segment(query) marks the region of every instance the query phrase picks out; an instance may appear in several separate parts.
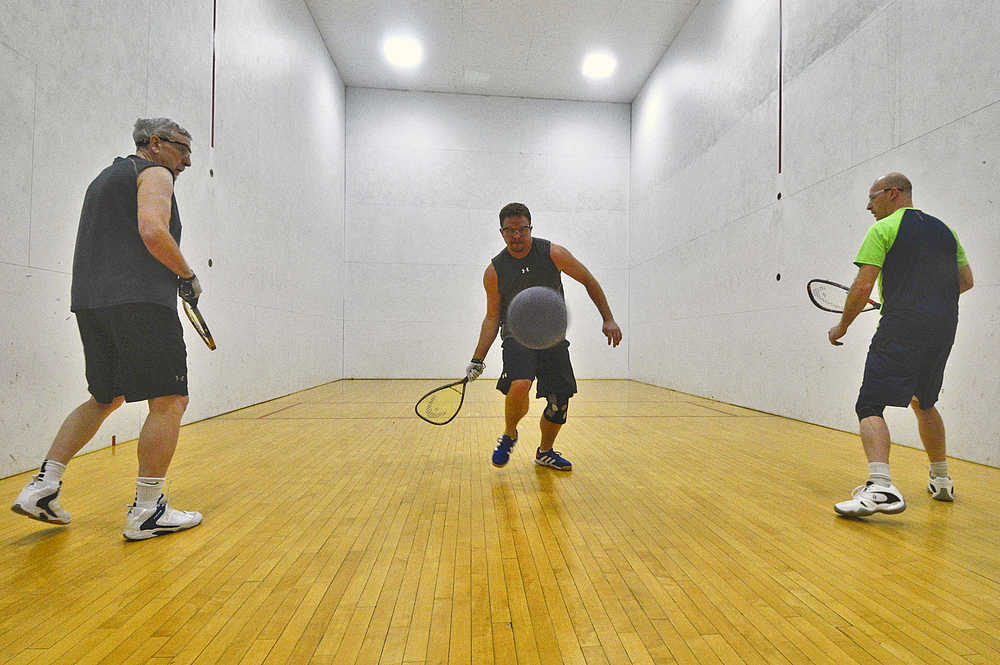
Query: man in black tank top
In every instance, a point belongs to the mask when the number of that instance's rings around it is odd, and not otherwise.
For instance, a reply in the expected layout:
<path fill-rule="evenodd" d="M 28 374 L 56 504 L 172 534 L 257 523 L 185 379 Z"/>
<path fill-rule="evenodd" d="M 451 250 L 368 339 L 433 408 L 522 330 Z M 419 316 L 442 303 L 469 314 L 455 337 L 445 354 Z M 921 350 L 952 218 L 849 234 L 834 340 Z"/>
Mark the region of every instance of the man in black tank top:
<path fill-rule="evenodd" d="M 912 207 L 912 183 L 902 173 L 890 173 L 876 180 L 870 189 L 867 208 L 877 220 L 869 230 L 854 262 L 860 268 L 848 296 L 840 322 L 828 332 L 828 340 L 836 346 L 860 311 L 878 279 L 882 302 L 880 323 L 869 347 L 862 383 L 856 405 L 862 442 L 868 462 L 869 479 L 852 493 L 852 498 L 835 504 L 835 513 L 855 518 L 878 513 L 897 514 L 907 507 L 899 489 L 892 484 L 889 467 L 890 437 L 883 413 L 886 406 L 911 407 L 918 421 L 920 437 L 929 459 L 928 489 L 933 499 L 950 502 L 954 498 L 954 484 L 948 472 L 944 423 L 935 405 L 941 388 L 945 366 L 956 335 L 959 294 L 973 287 L 972 272 L 956 234 L 942 221 Z"/>
<path fill-rule="evenodd" d="M 552 448 L 556 437 L 567 417 L 568 403 L 577 388 L 568 352 L 569 342 L 565 340 L 550 349 L 536 350 L 523 346 L 507 333 L 504 322 L 507 306 L 517 293 L 531 286 L 546 286 L 562 293 L 561 273 L 566 274 L 583 284 L 603 319 L 603 332 L 609 344 L 617 347 L 622 338 L 622 333 L 612 314 L 601 286 L 591 273 L 566 249 L 547 240 L 531 236 L 531 213 L 522 203 L 510 203 L 500 210 L 500 231 L 506 245 L 485 270 L 486 312 L 475 351 L 466 371 L 467 378 L 472 382 L 486 369 L 483 361 L 497 336 L 502 331 L 503 369 L 496 388 L 505 394 L 505 429 L 492 456 L 492 463 L 499 468 L 505 465 L 518 438 L 517 426 L 528 410 L 530 385 L 537 378 L 536 398 L 544 398 L 549 402 L 540 421 L 540 442 L 535 455 L 535 464 L 561 470 L 571 470 L 572 464 Z"/>
<path fill-rule="evenodd" d="M 190 528 L 202 522 L 201 513 L 171 509 L 162 492 L 166 473 L 177 443 L 180 422 L 188 402 L 186 354 L 177 308 L 177 296 L 196 303 L 201 286 L 180 250 L 181 222 L 173 192 L 175 179 L 191 164 L 191 135 L 168 118 L 138 119 L 132 132 L 137 152 L 125 158 L 119 157 L 96 177 L 87 189 L 79 224 L 72 276 L 71 309 L 76 315 L 84 350 L 90 398 L 66 417 L 37 474 L 16 499 L 11 510 L 42 522 L 68 524 L 71 518 L 59 503 L 60 480 L 71 458 L 92 438 L 105 419 L 125 402 L 147 401 L 150 410 L 137 445 L 139 463 L 135 500 L 126 517 L 123 535 L 127 540 L 141 540 Z"/>

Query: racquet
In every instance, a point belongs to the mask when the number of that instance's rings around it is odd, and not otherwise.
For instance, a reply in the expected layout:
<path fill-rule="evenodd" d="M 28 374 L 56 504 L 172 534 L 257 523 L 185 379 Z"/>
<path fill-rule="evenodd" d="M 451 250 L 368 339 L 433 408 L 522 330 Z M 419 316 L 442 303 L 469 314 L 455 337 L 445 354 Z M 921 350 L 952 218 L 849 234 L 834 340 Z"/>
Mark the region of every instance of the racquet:
<path fill-rule="evenodd" d="M 826 311 L 842 314 L 850 288 L 829 280 L 813 279 L 807 283 L 807 291 L 810 299 L 817 308 Z M 881 309 L 881 304 L 868 298 L 867 303 L 861 312 Z"/>
<path fill-rule="evenodd" d="M 427 393 L 416 403 L 415 408 L 416 415 L 427 422 L 436 425 L 445 425 L 456 417 L 464 401 L 465 392 L 468 378 L 464 378 L 460 380 L 437 388 Z"/>
<path fill-rule="evenodd" d="M 216 344 L 209 329 L 196 305 L 192 305 L 187 300 L 182 300 L 184 310 L 193 327 L 211 351 L 216 349 Z"/>

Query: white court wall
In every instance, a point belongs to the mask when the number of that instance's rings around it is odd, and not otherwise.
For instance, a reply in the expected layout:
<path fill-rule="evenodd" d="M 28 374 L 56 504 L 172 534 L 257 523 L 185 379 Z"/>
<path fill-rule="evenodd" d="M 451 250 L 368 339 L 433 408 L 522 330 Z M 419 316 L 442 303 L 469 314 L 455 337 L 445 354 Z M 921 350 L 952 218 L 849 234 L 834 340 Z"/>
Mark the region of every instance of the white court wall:
<path fill-rule="evenodd" d="M 831 347 L 825 334 L 837 319 L 809 305 L 803 286 L 814 276 L 850 283 L 857 271 L 851 262 L 873 218 L 865 209 L 868 188 L 876 177 L 897 169 L 914 181 L 914 203 L 956 229 L 970 259 L 977 285 L 961 298 L 960 323 L 939 406 L 946 420 L 951 455 L 995 466 L 1000 465 L 1000 414 L 992 403 L 1000 392 L 1000 287 L 996 257 L 1000 254 L 997 189 L 1000 173 L 1000 50 L 988 46 L 1000 43 L 1000 4 L 994 0 L 969 0 L 958 5 L 927 0 L 786 0 L 783 4 L 783 117 L 782 174 L 778 176 L 778 1 L 702 1 L 632 105 L 629 284 L 631 342 L 630 376 L 636 379 L 848 431 L 858 429 L 853 407 L 876 314 L 861 314 L 840 348 Z M 908 409 L 888 409 L 887 418 L 895 441 L 919 447 L 919 437 Z"/>
<path fill-rule="evenodd" d="M 124 0 L 101 4 L 15 0 L 5 3 L 0 28 L 0 97 L 5 101 L 0 131 L 0 220 L 0 338 L 0 478 L 38 465 L 65 414 L 87 398 L 82 352 L 69 300 L 73 248 L 84 191 L 94 176 L 116 156 L 132 152 L 131 130 L 136 117 L 169 116 L 184 125 L 194 136 L 193 165 L 178 179 L 176 193 L 184 228 L 182 248 L 206 289 L 201 305 L 220 347 L 210 353 L 184 321 L 192 399 L 184 421 L 198 420 L 343 376 L 344 86 L 303 2 L 219 0 L 217 22 L 215 108 L 215 150 L 211 149 L 213 3 L 190 0 L 166 3 Z M 87 450 L 136 437 L 145 414 L 145 404 L 125 406 L 110 417 Z"/>
<path fill-rule="evenodd" d="M 485 310 L 482 272 L 504 245 L 499 232 L 499 209 L 511 201 L 523 202 L 532 210 L 533 234 L 567 247 L 600 281 L 614 313 L 625 330 L 625 345 L 610 351 L 601 332 L 602 321 L 582 286 L 564 275 L 563 281 L 571 320 L 568 334 L 574 366 L 579 378 L 618 378 L 627 376 L 626 276 L 629 104 L 591 103 L 347 88 L 347 195 L 346 218 L 345 377 L 460 377 L 475 348 Z M 496 378 L 502 365 L 499 340 L 486 359 L 486 376 Z"/>

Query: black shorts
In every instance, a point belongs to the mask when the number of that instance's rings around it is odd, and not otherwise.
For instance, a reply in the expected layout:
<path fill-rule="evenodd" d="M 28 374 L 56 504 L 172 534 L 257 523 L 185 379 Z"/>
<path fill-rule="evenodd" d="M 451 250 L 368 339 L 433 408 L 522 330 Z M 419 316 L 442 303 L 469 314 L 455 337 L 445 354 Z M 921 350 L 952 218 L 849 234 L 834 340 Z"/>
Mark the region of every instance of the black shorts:
<path fill-rule="evenodd" d="M 77 321 L 84 349 L 88 390 L 98 402 L 106 404 L 123 394 L 128 403 L 164 396 L 188 394 L 186 359 L 186 351 L 180 322 L 176 311 L 162 305 L 147 303 L 130 303 L 109 307 L 76 311 Z"/>
<path fill-rule="evenodd" d="M 506 395 L 513 381 L 527 379 L 534 380 L 537 376 L 536 397 L 543 398 L 553 393 L 569 398 L 578 391 L 568 352 L 569 342 L 565 340 L 554 347 L 543 350 L 533 350 L 522 345 L 512 338 L 508 337 L 502 342 L 503 371 L 497 383 L 497 389 Z"/>
<path fill-rule="evenodd" d="M 955 339 L 955 325 L 947 325 L 935 328 L 925 328 L 918 325 L 890 322 L 883 320 L 873 338 L 868 353 L 863 380 L 858 399 L 858 405 L 889 406 L 908 406 L 915 395 L 921 408 L 929 409 L 937 402 L 942 383 L 945 366 Z"/>

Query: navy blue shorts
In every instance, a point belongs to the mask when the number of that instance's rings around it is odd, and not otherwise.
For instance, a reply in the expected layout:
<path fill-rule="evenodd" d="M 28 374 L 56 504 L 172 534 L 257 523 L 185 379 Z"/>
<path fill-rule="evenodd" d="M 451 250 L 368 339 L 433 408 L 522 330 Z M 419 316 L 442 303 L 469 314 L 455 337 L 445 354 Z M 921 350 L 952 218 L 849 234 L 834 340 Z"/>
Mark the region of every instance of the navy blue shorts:
<path fill-rule="evenodd" d="M 84 349 L 88 390 L 98 402 L 106 404 L 123 394 L 127 402 L 135 402 L 163 396 L 188 394 L 186 356 L 183 334 L 177 311 L 161 305 L 148 303 L 131 303 L 108 307 L 76 311 L 77 321 Z"/>
<path fill-rule="evenodd" d="M 955 337 L 955 325 L 926 328 L 911 323 L 887 321 L 883 319 L 870 344 L 865 369 L 863 381 L 859 394 L 858 405 L 908 407 L 913 397 L 917 398 L 922 409 L 931 408 L 937 401 L 942 384 L 944 371 Z"/>
<path fill-rule="evenodd" d="M 568 339 L 548 349 L 540 350 L 528 349 L 509 336 L 502 342 L 503 371 L 497 383 L 497 389 L 506 395 L 513 381 L 527 379 L 531 380 L 538 379 L 536 386 L 536 398 L 543 398 L 555 394 L 569 398 L 577 392 L 577 386 L 568 351 L 569 345 Z"/>

